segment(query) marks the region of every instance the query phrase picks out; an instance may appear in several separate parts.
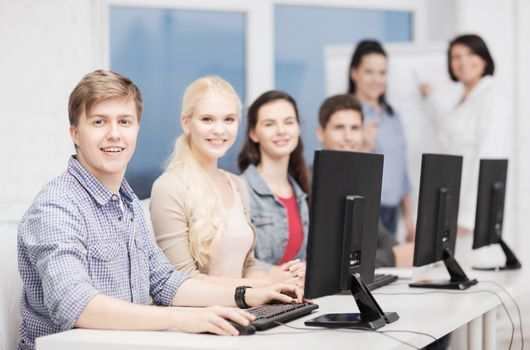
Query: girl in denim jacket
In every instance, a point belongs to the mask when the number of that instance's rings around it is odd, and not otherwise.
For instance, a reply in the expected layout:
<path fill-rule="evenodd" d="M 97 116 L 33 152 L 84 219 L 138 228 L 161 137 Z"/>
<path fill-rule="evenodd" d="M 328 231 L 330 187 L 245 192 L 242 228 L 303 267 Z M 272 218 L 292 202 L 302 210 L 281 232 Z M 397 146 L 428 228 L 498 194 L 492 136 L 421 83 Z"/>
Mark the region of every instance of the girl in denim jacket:
<path fill-rule="evenodd" d="M 245 143 L 239 155 L 239 167 L 243 172 L 241 176 L 247 183 L 250 195 L 251 219 L 256 229 L 256 241 L 255 254 L 259 264 L 273 274 L 295 273 L 302 281 L 305 274 L 305 256 L 309 221 L 307 195 L 309 184 L 308 175 L 303 153 L 303 144 L 300 136 L 301 130 L 298 112 L 295 100 L 283 91 L 268 91 L 259 96 L 249 108 Z"/>

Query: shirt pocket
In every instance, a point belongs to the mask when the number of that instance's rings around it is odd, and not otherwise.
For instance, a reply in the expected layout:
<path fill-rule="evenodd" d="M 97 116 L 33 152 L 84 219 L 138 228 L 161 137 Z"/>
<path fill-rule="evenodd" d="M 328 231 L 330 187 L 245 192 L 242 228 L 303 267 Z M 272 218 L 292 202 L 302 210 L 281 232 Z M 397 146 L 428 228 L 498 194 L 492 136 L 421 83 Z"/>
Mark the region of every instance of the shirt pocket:
<path fill-rule="evenodd" d="M 149 244 L 146 240 L 139 237 L 137 237 L 134 239 L 136 250 L 137 255 L 138 253 L 138 260 L 139 266 L 141 266 L 142 267 L 141 272 L 149 272 L 149 259 L 150 253 Z"/>
<path fill-rule="evenodd" d="M 92 241 L 88 251 L 88 253 L 90 260 L 108 262 L 114 260 L 118 257 L 120 250 L 120 246 L 119 242 L 112 240 L 102 240 L 98 241 Z"/>
<path fill-rule="evenodd" d="M 265 215 L 261 214 L 253 217 L 252 222 L 255 227 L 256 233 L 256 239 L 255 254 L 256 258 L 271 264 L 276 264 L 283 255 L 283 250 L 279 241 L 278 232 L 281 230 L 273 215 Z"/>
<path fill-rule="evenodd" d="M 252 217 L 252 222 L 256 227 L 261 226 L 272 225 L 274 222 L 272 216 L 268 216 L 259 215 Z"/>
<path fill-rule="evenodd" d="M 140 237 L 135 237 L 134 242 L 135 247 L 135 251 L 134 255 L 136 258 L 134 263 L 136 270 L 134 276 L 137 283 L 133 283 L 133 288 L 137 288 L 139 291 L 139 295 L 144 296 L 149 295 L 150 287 L 150 242 L 147 241 L 147 239 Z M 140 303 L 146 303 L 146 300 L 141 300 Z"/>
<path fill-rule="evenodd" d="M 89 274 L 94 285 L 97 289 L 107 295 L 118 298 L 123 299 L 127 297 L 129 286 L 129 269 L 124 244 L 114 240 L 97 240 L 91 242 L 88 251 L 88 266 Z"/>

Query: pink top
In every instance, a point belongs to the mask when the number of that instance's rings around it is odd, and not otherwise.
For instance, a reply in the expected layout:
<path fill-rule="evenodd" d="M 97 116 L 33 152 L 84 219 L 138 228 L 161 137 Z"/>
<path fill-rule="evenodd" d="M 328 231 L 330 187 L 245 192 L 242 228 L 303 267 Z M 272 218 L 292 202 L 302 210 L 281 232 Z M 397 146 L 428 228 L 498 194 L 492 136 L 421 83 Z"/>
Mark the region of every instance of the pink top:
<path fill-rule="evenodd" d="M 244 264 L 253 244 L 254 234 L 246 218 L 241 197 L 230 177 L 226 176 L 233 194 L 233 202 L 230 206 L 225 208 L 226 225 L 225 230 L 215 238 L 214 245 L 214 252 L 210 261 L 208 274 L 214 276 L 218 276 L 240 278 L 242 277 Z"/>

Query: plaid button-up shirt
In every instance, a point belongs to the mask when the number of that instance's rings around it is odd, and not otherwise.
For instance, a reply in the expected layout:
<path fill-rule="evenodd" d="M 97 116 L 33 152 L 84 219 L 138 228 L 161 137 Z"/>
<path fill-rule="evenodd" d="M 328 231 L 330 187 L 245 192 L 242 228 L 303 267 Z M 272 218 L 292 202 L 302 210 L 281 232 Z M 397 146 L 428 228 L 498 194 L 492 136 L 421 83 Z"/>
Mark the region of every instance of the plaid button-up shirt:
<path fill-rule="evenodd" d="M 23 319 L 20 331 L 21 339 L 18 349 L 33 349 L 36 337 L 71 329 L 91 298 L 100 293 L 119 299 L 139 304 L 148 304 L 150 295 L 156 305 L 170 305 L 178 287 L 188 278 L 187 274 L 175 272 L 163 253 L 154 243 L 138 200 L 127 182 L 123 180 L 119 194 L 112 194 L 72 156 L 69 162 L 67 171 L 44 187 L 22 219 L 18 229 L 18 264 L 24 287 L 21 300 L 21 314 Z"/>

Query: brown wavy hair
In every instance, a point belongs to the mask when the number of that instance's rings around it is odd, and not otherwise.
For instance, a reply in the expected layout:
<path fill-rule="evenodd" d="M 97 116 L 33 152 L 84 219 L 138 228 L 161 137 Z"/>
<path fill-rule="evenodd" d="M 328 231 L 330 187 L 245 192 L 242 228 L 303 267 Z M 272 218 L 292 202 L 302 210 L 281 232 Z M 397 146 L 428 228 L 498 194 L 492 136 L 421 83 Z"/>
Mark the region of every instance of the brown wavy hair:
<path fill-rule="evenodd" d="M 258 114 L 261 107 L 268 103 L 278 100 L 286 100 L 293 106 L 297 122 L 300 126 L 300 121 L 299 114 L 296 102 L 290 95 L 285 92 L 276 90 L 271 90 L 260 95 L 252 104 L 248 109 L 247 116 L 247 129 L 244 144 L 239 154 L 238 159 L 239 170 L 243 171 L 251 164 L 257 166 L 261 163 L 261 157 L 259 144 L 251 140 L 250 136 L 250 131 L 255 129 L 258 121 Z M 290 155 L 288 169 L 288 173 L 297 183 L 305 193 L 309 193 L 309 180 L 307 167 L 303 155 L 303 143 L 300 135 L 298 143 L 294 151 Z"/>

